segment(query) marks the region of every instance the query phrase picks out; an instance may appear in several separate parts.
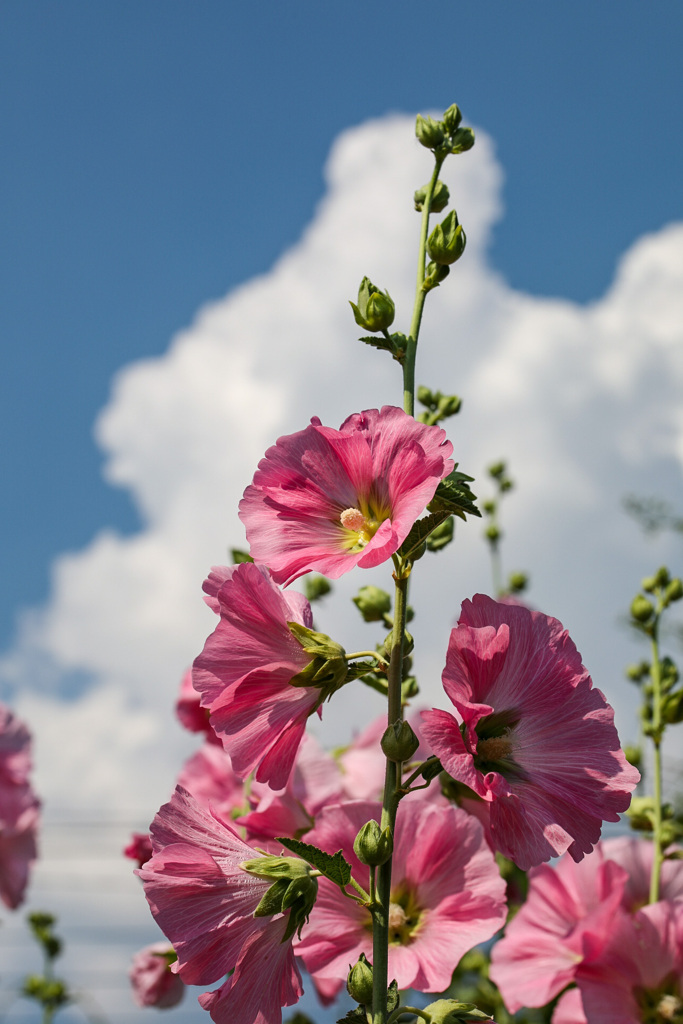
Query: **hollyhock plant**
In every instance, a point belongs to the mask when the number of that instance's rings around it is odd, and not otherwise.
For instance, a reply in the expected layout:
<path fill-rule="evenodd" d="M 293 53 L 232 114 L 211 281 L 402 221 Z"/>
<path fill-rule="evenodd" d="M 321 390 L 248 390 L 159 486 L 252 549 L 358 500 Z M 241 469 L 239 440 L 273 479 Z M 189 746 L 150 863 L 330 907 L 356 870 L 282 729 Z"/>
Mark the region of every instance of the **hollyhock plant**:
<path fill-rule="evenodd" d="M 170 1008 L 177 1005 L 182 1000 L 185 990 L 185 986 L 181 978 L 171 970 L 171 965 L 175 960 L 175 953 L 168 943 L 158 942 L 138 951 L 134 956 L 129 973 L 133 997 L 136 1004 L 141 1007 L 154 1006 L 160 1009 Z"/>
<path fill-rule="evenodd" d="M 210 723 L 231 758 L 233 770 L 242 778 L 256 769 L 256 778 L 276 789 L 283 788 L 292 769 L 309 714 L 314 713 L 347 671 L 342 649 L 335 645 L 338 654 L 331 685 L 327 674 L 327 663 L 306 652 L 290 628 L 291 624 L 312 627 L 310 604 L 300 593 L 283 593 L 263 566 L 244 563 L 227 569 L 214 569 L 205 582 L 204 589 L 220 609 L 220 620 L 193 665 L 193 683 L 210 715 Z M 319 684 L 315 686 L 319 662 L 322 676 Z"/>
<path fill-rule="evenodd" d="M 616 915 L 621 912 L 636 913 L 648 900 L 654 844 L 644 839 L 622 837 L 599 843 L 591 854 L 577 864 L 566 855 L 554 866 L 542 865 L 529 872 L 529 889 L 526 902 L 507 927 L 505 936 L 493 949 L 490 975 L 500 989 L 510 1011 L 515 1012 L 523 1006 L 542 1007 L 575 979 L 588 948 L 592 957 L 608 942 Z M 664 900 L 675 901 L 683 897 L 683 861 L 667 859 L 662 866 L 661 895 Z"/>
<path fill-rule="evenodd" d="M 453 969 L 465 952 L 493 935 L 505 921 L 505 888 L 478 821 L 452 805 L 427 802 L 410 797 L 402 803 L 395 832 L 390 915 L 389 978 L 396 978 L 399 988 L 415 987 L 423 991 L 442 991 L 449 985 Z M 368 909 L 343 897 L 337 886 L 321 878 L 318 899 L 296 950 L 312 977 L 328 997 L 336 993 L 345 982 L 349 968 L 363 952 L 372 961 L 372 928 Z M 353 801 L 324 809 L 305 841 L 331 853 L 341 849 L 357 881 L 367 888 L 369 869 L 360 863 L 352 846 L 359 829 L 371 819 L 380 820 L 380 806 L 373 802 Z"/>
<path fill-rule="evenodd" d="M 389 406 L 350 415 L 338 430 L 323 426 L 317 417 L 302 431 L 282 437 L 268 450 L 239 506 L 254 561 L 268 565 L 276 582 L 286 584 L 314 569 L 334 580 L 357 565 L 366 569 L 384 563 L 401 545 L 412 526 L 432 498 L 439 483 L 453 470 L 452 447 L 441 427 L 423 425 L 398 408 Z"/>
<path fill-rule="evenodd" d="M 179 957 L 171 968 L 187 984 L 206 985 L 232 974 L 220 988 L 199 998 L 218 1024 L 281 1024 L 281 1007 L 294 1004 L 302 993 L 301 979 L 293 957 L 291 938 L 285 939 L 291 911 L 258 917 L 254 914 L 274 881 L 249 872 L 243 865 L 260 857 L 258 852 L 241 840 L 236 831 L 218 815 L 201 807 L 188 792 L 177 786 L 171 801 L 160 809 L 151 827 L 154 856 L 139 872 L 154 917 Z"/>
<path fill-rule="evenodd" d="M 522 606 L 498 602 L 478 594 L 472 601 L 464 601 L 459 622 L 451 633 L 442 684 L 458 715 L 434 709 L 422 713 L 424 734 L 446 771 L 490 804 L 490 835 L 497 849 L 525 870 L 566 851 L 578 861 L 599 841 L 602 820 L 615 821 L 627 807 L 640 775 L 624 758 L 613 722 L 613 710 L 593 684 L 570 637 L 557 620 Z"/>

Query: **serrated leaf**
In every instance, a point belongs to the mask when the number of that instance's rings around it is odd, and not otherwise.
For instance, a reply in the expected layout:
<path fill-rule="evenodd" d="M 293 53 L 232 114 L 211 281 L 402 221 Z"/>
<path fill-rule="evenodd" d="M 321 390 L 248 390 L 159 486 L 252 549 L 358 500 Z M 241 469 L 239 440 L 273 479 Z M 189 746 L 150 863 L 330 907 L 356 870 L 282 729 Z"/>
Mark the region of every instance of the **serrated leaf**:
<path fill-rule="evenodd" d="M 314 846 L 295 839 L 284 837 L 278 837 L 277 841 L 316 868 L 327 878 L 335 884 L 343 887 L 349 883 L 351 876 L 351 865 L 345 860 L 340 849 L 333 856 Z"/>
<path fill-rule="evenodd" d="M 390 351 L 393 355 L 395 351 L 395 348 L 392 342 L 381 334 L 365 336 L 359 338 L 358 340 L 377 349 Z"/>
<path fill-rule="evenodd" d="M 467 514 L 481 518 L 481 514 L 475 503 L 476 497 L 466 484 L 474 479 L 456 469 L 438 485 L 434 497 L 427 507 L 429 513 L 448 512 L 457 515 L 464 520 Z"/>
<path fill-rule="evenodd" d="M 337 1024 L 367 1024 L 367 1016 L 365 1010 L 359 1007 L 355 1009 L 349 1010 L 345 1016 L 337 1021 Z"/>
<path fill-rule="evenodd" d="M 413 552 L 417 551 L 435 529 L 439 526 L 452 514 L 451 510 L 435 512 L 415 522 L 404 542 L 399 550 L 399 554 L 405 558 L 409 557 Z"/>
<path fill-rule="evenodd" d="M 387 993 L 387 1008 L 389 1015 L 399 1006 L 400 1000 L 400 995 L 397 982 L 394 978 L 390 984 Z"/>

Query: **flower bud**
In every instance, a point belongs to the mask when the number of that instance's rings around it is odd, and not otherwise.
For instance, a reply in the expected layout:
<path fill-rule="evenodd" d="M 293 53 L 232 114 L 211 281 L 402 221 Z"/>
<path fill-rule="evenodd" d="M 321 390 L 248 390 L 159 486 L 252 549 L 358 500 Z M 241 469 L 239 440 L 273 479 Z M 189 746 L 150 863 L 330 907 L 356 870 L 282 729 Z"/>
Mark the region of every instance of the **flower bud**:
<path fill-rule="evenodd" d="M 427 250 L 430 257 L 435 263 L 450 265 L 459 259 L 465 249 L 466 239 L 464 231 L 458 221 L 456 212 L 452 210 L 441 223 L 436 225 L 429 237 L 427 243 Z"/>
<path fill-rule="evenodd" d="M 425 274 L 425 279 L 423 285 L 423 290 L 429 291 L 438 286 L 450 274 L 450 267 L 445 264 L 439 264 L 431 261 L 427 266 Z"/>
<path fill-rule="evenodd" d="M 435 213 L 441 212 L 448 204 L 450 197 L 449 189 L 442 181 L 437 180 L 432 196 L 430 207 L 430 212 Z M 414 192 L 414 198 L 415 210 L 420 212 L 423 208 L 427 193 L 428 187 L 427 184 Z"/>
<path fill-rule="evenodd" d="M 326 635 L 315 631 L 295 622 L 287 622 L 290 631 L 306 653 L 311 656 L 310 663 L 290 680 L 290 685 L 320 688 L 323 692 L 322 699 L 326 699 L 342 686 L 347 676 L 347 661 L 344 648 Z"/>
<path fill-rule="evenodd" d="M 633 618 L 640 623 L 646 623 L 653 617 L 655 610 L 653 605 L 648 599 L 641 595 L 637 595 L 633 600 L 630 607 L 630 611 Z"/>
<path fill-rule="evenodd" d="M 379 332 L 387 329 L 393 322 L 395 314 L 395 306 L 388 292 L 381 292 L 368 278 L 364 277 L 359 288 L 357 304 L 350 302 L 353 310 L 356 323 L 364 329 L 373 332 Z"/>
<path fill-rule="evenodd" d="M 419 741 L 410 725 L 407 721 L 400 719 L 389 725 L 382 737 L 381 744 L 382 751 L 389 760 L 397 762 L 402 762 L 410 760 L 419 747 Z"/>
<path fill-rule="evenodd" d="M 368 585 L 360 588 L 359 592 L 352 600 L 359 610 L 365 622 L 383 621 L 384 615 L 388 615 L 391 609 L 391 597 L 387 592 L 373 585 Z"/>
<path fill-rule="evenodd" d="M 353 849 L 362 864 L 373 866 L 379 866 L 385 863 L 392 854 L 393 844 L 390 827 L 382 829 L 375 819 L 370 819 L 359 831 L 354 841 Z"/>
<path fill-rule="evenodd" d="M 458 128 L 462 120 L 462 114 L 457 104 L 454 103 L 446 110 L 443 116 L 443 123 L 445 128 L 449 135 L 453 135 Z"/>
<path fill-rule="evenodd" d="M 305 595 L 307 599 L 311 603 L 330 593 L 332 588 L 330 583 L 324 576 L 318 575 L 305 577 L 304 584 Z"/>
<path fill-rule="evenodd" d="M 683 597 L 683 581 L 677 577 L 671 580 L 665 590 L 663 598 L 666 605 L 679 600 Z"/>
<path fill-rule="evenodd" d="M 450 139 L 451 145 L 451 153 L 455 154 L 467 151 L 473 147 L 475 140 L 475 135 L 473 129 L 466 127 L 460 127 L 452 134 Z"/>
<path fill-rule="evenodd" d="M 641 582 L 641 587 L 645 592 L 649 593 L 653 593 L 656 588 L 657 582 L 654 576 L 650 576 L 642 579 Z"/>
<path fill-rule="evenodd" d="M 373 998 L 373 974 L 372 967 L 368 962 L 364 953 L 361 953 L 358 961 L 350 970 L 347 981 L 347 990 L 352 998 L 358 1003 L 362 1005 L 371 1005 Z"/>
<path fill-rule="evenodd" d="M 525 590 L 528 584 L 528 575 L 522 572 L 511 573 L 508 580 L 508 588 L 510 592 L 514 594 L 521 593 Z"/>
<path fill-rule="evenodd" d="M 498 526 L 494 524 L 490 524 L 485 531 L 485 535 L 488 540 L 492 543 L 496 543 L 500 538 L 501 534 L 501 530 Z"/>
<path fill-rule="evenodd" d="M 642 749 L 638 746 L 630 745 L 626 745 L 623 749 L 626 760 L 635 768 L 639 769 L 642 762 Z"/>
<path fill-rule="evenodd" d="M 444 140 L 444 126 L 439 122 L 434 121 L 430 116 L 424 117 L 418 113 L 416 120 L 415 134 L 418 140 L 425 147 L 431 149 L 437 148 Z"/>
<path fill-rule="evenodd" d="M 472 1003 L 464 1003 L 449 999 L 441 999 L 425 1007 L 424 1012 L 429 1015 L 430 1024 L 461 1024 L 461 1022 L 492 1021 L 491 1017 L 480 1010 Z"/>
<path fill-rule="evenodd" d="M 661 566 L 655 574 L 655 581 L 657 586 L 662 587 L 666 587 L 670 581 L 670 577 L 668 569 L 664 566 Z"/>

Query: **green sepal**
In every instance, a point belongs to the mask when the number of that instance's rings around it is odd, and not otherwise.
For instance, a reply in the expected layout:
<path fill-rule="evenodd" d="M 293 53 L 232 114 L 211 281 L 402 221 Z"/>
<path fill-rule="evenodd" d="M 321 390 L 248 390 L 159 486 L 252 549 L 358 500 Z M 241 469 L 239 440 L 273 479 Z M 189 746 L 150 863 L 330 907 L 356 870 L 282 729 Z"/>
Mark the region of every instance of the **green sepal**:
<path fill-rule="evenodd" d="M 230 554 L 231 552 L 232 561 L 234 565 L 245 563 L 253 563 L 254 559 L 246 552 L 240 549 L 232 548 Z"/>
<path fill-rule="evenodd" d="M 372 966 L 368 961 L 364 953 L 361 953 L 357 962 L 350 968 L 346 986 L 349 994 L 359 1005 L 371 1006 L 373 998 L 373 975 Z"/>
<path fill-rule="evenodd" d="M 390 984 L 387 991 L 387 1008 L 388 1014 L 393 1013 L 398 1007 L 400 1003 L 400 995 L 397 982 L 394 978 Z"/>
<path fill-rule="evenodd" d="M 428 512 L 432 513 L 443 512 L 452 513 L 465 520 L 467 514 L 474 516 L 481 517 L 481 513 L 475 504 L 476 497 L 467 485 L 473 478 L 459 471 L 456 466 L 452 473 L 439 483 L 433 499 L 427 506 Z"/>
<path fill-rule="evenodd" d="M 247 872 L 263 879 L 277 879 L 284 878 L 288 880 L 308 875 L 308 865 L 299 858 L 282 857 L 267 855 L 241 862 L 240 867 Z"/>
<path fill-rule="evenodd" d="M 460 127 L 450 136 L 451 149 L 451 153 L 455 154 L 465 152 L 472 148 L 475 142 L 475 134 L 472 128 L 468 127 Z"/>
<path fill-rule="evenodd" d="M 439 213 L 446 207 L 450 198 L 449 190 L 443 181 L 437 180 L 432 195 L 430 206 L 430 213 Z M 414 196 L 414 204 L 416 212 L 421 212 L 427 195 L 428 185 L 426 185 L 415 191 Z"/>
<path fill-rule="evenodd" d="M 325 634 L 317 632 L 295 622 L 288 622 L 288 626 L 293 636 L 301 646 L 305 653 L 311 656 L 311 660 L 307 666 L 290 679 L 290 685 L 297 687 L 315 687 L 321 689 L 321 702 L 327 699 L 343 685 L 347 676 L 347 663 L 344 648 Z"/>
<path fill-rule="evenodd" d="M 343 887 L 350 883 L 351 876 L 351 866 L 344 858 L 341 850 L 333 855 L 327 853 L 314 846 L 295 839 L 284 837 L 278 837 L 277 841 L 292 852 L 296 854 L 322 873 L 328 879 L 338 886 Z"/>
<path fill-rule="evenodd" d="M 431 1024 L 461 1024 L 461 1022 L 492 1021 L 492 1017 L 477 1008 L 475 1004 L 460 1002 L 449 999 L 441 999 L 425 1007 L 425 1013 L 429 1014 Z"/>
<path fill-rule="evenodd" d="M 451 265 L 461 257 L 465 249 L 466 243 L 466 236 L 464 230 L 458 220 L 456 210 L 451 210 L 440 224 L 436 225 L 429 236 L 427 242 L 427 251 L 431 260 L 437 264 Z"/>
<path fill-rule="evenodd" d="M 443 116 L 443 123 L 448 133 L 452 135 L 460 126 L 462 119 L 462 114 L 457 104 L 454 103 L 446 110 Z"/>
<path fill-rule="evenodd" d="M 282 912 L 283 898 L 290 885 L 290 880 L 286 878 L 278 878 L 269 888 L 263 896 L 253 913 L 254 918 L 273 916 Z"/>
<path fill-rule="evenodd" d="M 153 952 L 152 955 L 165 960 L 167 967 L 169 967 L 178 960 L 177 955 L 174 949 L 170 949 L 165 951 L 159 952 Z"/>
<path fill-rule="evenodd" d="M 366 330 L 377 332 L 386 330 L 393 322 L 395 314 L 395 306 L 388 292 L 383 292 L 374 285 L 367 277 L 363 277 L 359 290 L 357 304 L 351 301 L 350 302 L 357 325 Z"/>

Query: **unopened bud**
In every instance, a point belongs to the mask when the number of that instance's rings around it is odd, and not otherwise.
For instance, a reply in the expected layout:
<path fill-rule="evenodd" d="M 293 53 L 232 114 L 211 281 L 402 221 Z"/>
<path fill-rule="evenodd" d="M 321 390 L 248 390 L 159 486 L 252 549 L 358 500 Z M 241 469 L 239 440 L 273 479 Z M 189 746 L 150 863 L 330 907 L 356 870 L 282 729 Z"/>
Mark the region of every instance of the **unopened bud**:
<path fill-rule="evenodd" d="M 475 135 L 473 129 L 469 127 L 460 127 L 452 134 L 450 139 L 451 145 L 451 153 L 455 154 L 467 151 L 471 149 L 475 142 Z"/>
<path fill-rule="evenodd" d="M 355 965 L 350 969 L 347 981 L 347 990 L 352 999 L 362 1005 L 371 1005 L 373 997 L 373 974 L 372 967 L 368 962 L 364 953 L 361 953 L 359 959 Z"/>
<path fill-rule="evenodd" d="M 449 265 L 457 261 L 464 251 L 466 243 L 466 237 L 461 225 L 459 224 L 456 212 L 452 210 L 441 223 L 436 225 L 429 237 L 427 243 L 427 250 L 430 257 L 435 263 Z"/>
<path fill-rule="evenodd" d="M 528 575 L 522 572 L 518 572 L 510 574 L 508 582 L 508 588 L 510 592 L 514 594 L 521 593 L 525 590 L 528 584 Z"/>
<path fill-rule="evenodd" d="M 656 585 L 660 587 L 666 587 L 670 581 L 670 577 L 668 569 L 664 566 L 661 566 L 655 574 Z"/>
<path fill-rule="evenodd" d="M 323 576 L 315 575 L 306 577 L 304 584 L 305 596 L 309 602 L 313 602 L 329 594 L 332 588 L 330 582 Z"/>
<path fill-rule="evenodd" d="M 359 610 L 365 622 L 381 621 L 391 611 L 391 597 L 387 592 L 373 585 L 368 585 L 360 588 L 358 594 L 352 600 Z"/>
<path fill-rule="evenodd" d="M 379 866 L 385 863 L 392 854 L 393 844 L 390 828 L 381 829 L 380 825 L 373 818 L 361 827 L 354 841 L 353 848 L 358 858 L 364 865 Z"/>
<path fill-rule="evenodd" d="M 419 741 L 410 725 L 407 721 L 401 719 L 389 725 L 382 737 L 381 744 L 382 751 L 389 760 L 397 762 L 402 762 L 410 760 L 419 747 Z"/>
<path fill-rule="evenodd" d="M 648 593 L 653 593 L 657 586 L 657 582 L 654 576 L 650 576 L 642 579 L 641 586 L 644 591 Z"/>
<path fill-rule="evenodd" d="M 671 580 L 665 590 L 663 598 L 666 605 L 679 600 L 683 597 L 683 581 L 677 577 Z"/>
<path fill-rule="evenodd" d="M 628 745 L 623 748 L 626 759 L 633 767 L 639 769 L 642 762 L 642 749 L 638 746 Z"/>
<path fill-rule="evenodd" d="M 495 543 L 499 540 L 501 535 L 501 531 L 498 526 L 494 524 L 490 524 L 485 531 L 485 536 L 491 543 Z"/>
<path fill-rule="evenodd" d="M 364 277 L 359 288 L 357 304 L 350 301 L 353 310 L 356 323 L 364 329 L 373 332 L 379 332 L 387 329 L 393 322 L 395 314 L 395 305 L 388 293 L 380 291 L 368 278 Z"/>
<path fill-rule="evenodd" d="M 443 116 L 443 123 L 447 132 L 451 135 L 457 130 L 462 120 L 462 114 L 457 104 L 452 104 L 445 112 Z"/>
<path fill-rule="evenodd" d="M 429 291 L 438 286 L 450 274 L 450 267 L 445 264 L 441 264 L 434 262 L 429 262 L 427 266 L 423 286 L 423 291 Z"/>
<path fill-rule="evenodd" d="M 640 623 L 646 623 L 653 617 L 655 610 L 653 605 L 648 599 L 641 595 L 637 595 L 633 600 L 630 607 L 630 611 L 633 618 Z"/>
<path fill-rule="evenodd" d="M 296 622 L 287 622 L 291 633 L 311 659 L 306 667 L 290 679 L 290 686 L 317 687 L 322 691 L 321 699 L 326 699 L 346 682 L 348 665 L 344 648 L 325 634 L 317 632 Z"/>
<path fill-rule="evenodd" d="M 444 140 L 444 134 L 443 125 L 439 122 L 435 121 L 431 116 L 424 117 L 418 113 L 416 120 L 415 134 L 419 142 L 428 149 L 436 149 Z"/>
<path fill-rule="evenodd" d="M 448 204 L 450 197 L 449 188 L 441 181 L 437 179 L 433 192 L 430 204 L 430 212 L 435 213 L 441 212 Z M 427 196 L 428 186 L 426 185 L 415 191 L 414 196 L 414 202 L 416 211 L 420 212 L 423 208 Z"/>

